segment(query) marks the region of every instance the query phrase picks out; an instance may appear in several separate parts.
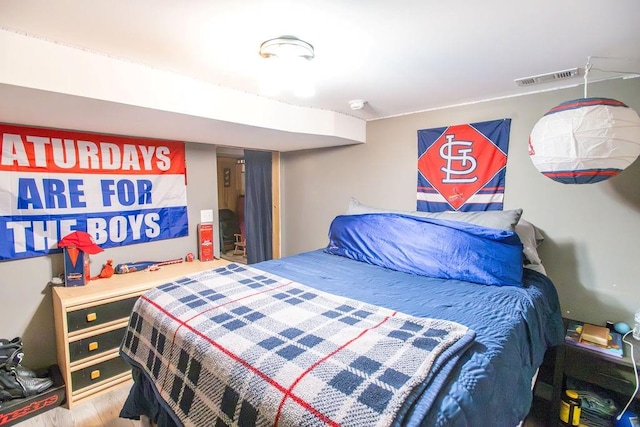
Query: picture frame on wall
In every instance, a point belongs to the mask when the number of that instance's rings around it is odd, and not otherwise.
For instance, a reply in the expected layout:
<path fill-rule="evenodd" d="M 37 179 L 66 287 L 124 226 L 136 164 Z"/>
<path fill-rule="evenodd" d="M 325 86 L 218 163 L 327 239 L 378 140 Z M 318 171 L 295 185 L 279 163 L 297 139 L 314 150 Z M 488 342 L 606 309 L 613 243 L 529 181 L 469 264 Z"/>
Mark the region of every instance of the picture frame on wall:
<path fill-rule="evenodd" d="M 224 187 L 230 187 L 231 175 L 231 169 L 229 168 L 224 168 L 223 173 L 223 177 Z"/>

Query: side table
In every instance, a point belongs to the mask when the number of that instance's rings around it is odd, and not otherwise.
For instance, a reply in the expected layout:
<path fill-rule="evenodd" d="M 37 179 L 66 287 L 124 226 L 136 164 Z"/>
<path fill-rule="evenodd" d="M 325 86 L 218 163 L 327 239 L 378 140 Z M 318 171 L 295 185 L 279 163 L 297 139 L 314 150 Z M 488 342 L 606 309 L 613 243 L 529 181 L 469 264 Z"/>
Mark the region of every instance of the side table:
<path fill-rule="evenodd" d="M 577 380 L 592 384 L 615 393 L 625 400 L 619 399 L 621 404 L 625 405 L 635 389 L 637 379 L 634 371 L 630 348 L 627 344 L 623 343 L 624 349 L 624 358 L 619 358 L 605 355 L 596 351 L 565 343 L 557 348 L 554 370 L 553 385 L 553 393 L 551 405 L 553 419 L 557 420 L 566 377 L 571 377 Z M 636 366 L 640 372 L 640 341 L 636 340 L 629 334 L 626 340 L 633 343 Z M 640 395 L 636 395 L 631 407 L 638 407 L 640 403 Z M 564 319 L 565 329 L 570 319 Z"/>

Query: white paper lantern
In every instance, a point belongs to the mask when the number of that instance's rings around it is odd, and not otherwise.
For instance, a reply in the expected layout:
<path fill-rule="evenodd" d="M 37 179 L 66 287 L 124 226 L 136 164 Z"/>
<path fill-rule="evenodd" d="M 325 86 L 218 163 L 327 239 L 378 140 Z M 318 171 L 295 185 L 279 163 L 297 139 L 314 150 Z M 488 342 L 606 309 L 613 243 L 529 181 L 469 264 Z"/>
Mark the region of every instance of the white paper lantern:
<path fill-rule="evenodd" d="M 529 151 L 530 157 L 536 168 L 544 175 L 556 181 L 567 184 L 579 184 L 600 182 L 618 174 L 632 163 L 640 154 L 640 118 L 636 112 L 620 101 L 604 98 L 582 98 L 565 102 L 547 112 L 535 125 L 529 138 Z"/>

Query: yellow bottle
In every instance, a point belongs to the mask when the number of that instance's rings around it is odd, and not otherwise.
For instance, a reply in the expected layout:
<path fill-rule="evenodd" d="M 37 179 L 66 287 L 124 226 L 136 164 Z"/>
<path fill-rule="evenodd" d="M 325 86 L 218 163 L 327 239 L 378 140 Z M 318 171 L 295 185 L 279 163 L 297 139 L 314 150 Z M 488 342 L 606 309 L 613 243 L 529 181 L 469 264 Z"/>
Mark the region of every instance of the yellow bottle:
<path fill-rule="evenodd" d="M 561 404 L 559 416 L 563 424 L 567 426 L 578 426 L 580 423 L 581 407 L 581 403 L 579 396 L 577 392 L 573 390 L 566 390 L 565 395 L 562 399 Z"/>

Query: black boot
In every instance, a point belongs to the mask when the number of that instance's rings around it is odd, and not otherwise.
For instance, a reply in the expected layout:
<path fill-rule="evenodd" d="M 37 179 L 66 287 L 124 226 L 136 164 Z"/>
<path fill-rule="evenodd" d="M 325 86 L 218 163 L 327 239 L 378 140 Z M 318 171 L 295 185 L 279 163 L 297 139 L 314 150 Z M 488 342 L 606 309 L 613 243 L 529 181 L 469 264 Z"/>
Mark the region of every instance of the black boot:
<path fill-rule="evenodd" d="M 20 365 L 23 356 L 22 343 L 21 338 L 17 337 L 11 340 L 0 339 L 0 368 L 7 370 L 15 369 L 21 377 L 36 377 L 36 373 L 31 370 Z"/>
<path fill-rule="evenodd" d="M 4 370 L 0 370 L 0 395 L 5 397 L 10 396 L 13 398 L 21 398 L 30 396 L 44 392 L 46 390 L 54 384 L 51 378 L 42 378 L 22 377 L 14 370 L 8 371 Z"/>
<path fill-rule="evenodd" d="M 20 337 L 15 337 L 14 339 L 10 340 L 0 338 L 0 347 L 7 345 L 11 345 L 23 347 L 21 346 L 23 345 Z"/>
<path fill-rule="evenodd" d="M 0 385 L 0 404 L 3 402 L 13 399 L 13 397 L 9 392 L 5 390 L 1 384 Z"/>

